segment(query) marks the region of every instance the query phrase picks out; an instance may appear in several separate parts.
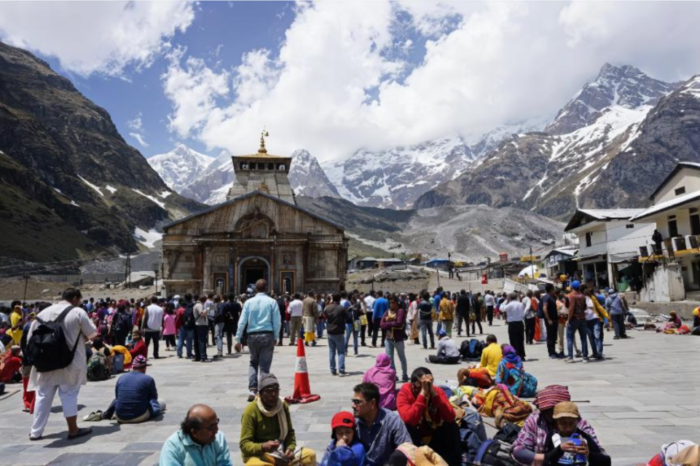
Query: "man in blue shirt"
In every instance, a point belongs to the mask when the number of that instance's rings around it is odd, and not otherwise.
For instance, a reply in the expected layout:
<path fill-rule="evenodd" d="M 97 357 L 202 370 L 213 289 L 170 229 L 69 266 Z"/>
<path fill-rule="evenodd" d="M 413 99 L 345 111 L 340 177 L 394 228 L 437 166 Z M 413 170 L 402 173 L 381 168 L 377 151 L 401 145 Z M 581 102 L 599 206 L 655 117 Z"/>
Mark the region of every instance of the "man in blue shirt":
<path fill-rule="evenodd" d="M 384 465 L 397 447 L 404 443 L 413 443 L 404 423 L 396 412 L 390 411 L 379 407 L 379 388 L 373 383 L 363 383 L 354 387 L 353 406 L 353 411 L 356 418 L 356 435 L 365 448 L 367 465 Z"/>
<path fill-rule="evenodd" d="M 247 343 L 250 353 L 249 378 L 249 394 L 248 401 L 252 402 L 257 394 L 258 380 L 270 372 L 276 339 L 281 327 L 280 313 L 277 302 L 266 294 L 268 284 L 266 280 L 261 279 L 256 282 L 256 296 L 246 301 L 238 325 L 235 350 L 241 352 L 244 331 L 247 335 Z"/>
<path fill-rule="evenodd" d="M 165 404 L 162 400 L 158 400 L 158 393 L 154 379 L 146 373 L 147 361 L 144 356 L 140 355 L 133 360 L 132 371 L 123 375 L 118 379 L 115 389 L 116 398 L 102 415 L 101 419 L 110 419 L 114 418 L 120 423 L 140 423 L 152 418 L 157 418 L 165 409 Z"/>
<path fill-rule="evenodd" d="M 372 347 L 376 348 L 377 339 L 380 327 L 380 323 L 383 316 L 389 308 L 389 302 L 384 296 L 381 290 L 377 292 L 378 298 L 374 301 L 372 314 L 374 331 L 372 337 Z M 386 330 L 382 329 L 381 330 L 382 337 L 381 342 L 383 348 L 384 346 L 386 335 Z"/>

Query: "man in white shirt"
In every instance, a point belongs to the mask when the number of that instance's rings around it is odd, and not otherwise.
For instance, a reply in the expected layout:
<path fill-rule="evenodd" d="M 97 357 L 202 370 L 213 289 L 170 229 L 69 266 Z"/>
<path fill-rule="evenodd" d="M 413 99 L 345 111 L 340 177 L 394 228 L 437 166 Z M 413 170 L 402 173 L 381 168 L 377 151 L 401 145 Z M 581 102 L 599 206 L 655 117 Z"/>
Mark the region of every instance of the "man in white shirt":
<path fill-rule="evenodd" d="M 215 324 L 216 304 L 214 300 L 214 294 L 210 293 L 207 297 L 207 299 L 204 303 L 204 309 L 207 313 L 208 325 L 209 330 L 211 334 L 212 347 L 216 344 L 215 340 L 216 334 L 215 328 Z"/>
<path fill-rule="evenodd" d="M 520 357 L 525 361 L 525 349 L 524 338 L 525 326 L 524 322 L 525 316 L 525 300 L 530 301 L 529 298 L 525 298 L 522 302 L 519 301 L 516 293 L 511 293 L 509 296 L 509 302 L 505 306 L 504 311 L 506 314 L 506 319 L 508 326 L 509 341 Z"/>
<path fill-rule="evenodd" d="M 288 308 L 290 316 L 290 346 L 296 345 L 296 339 L 300 337 L 300 333 L 302 320 L 303 310 L 303 303 L 300 298 L 301 298 L 300 294 L 296 293 L 293 300 L 289 304 Z"/>
<path fill-rule="evenodd" d="M 492 326 L 493 322 L 494 309 L 495 305 L 495 298 L 492 291 L 486 291 L 484 298 L 484 303 L 486 310 L 487 318 L 489 326 Z"/>
<path fill-rule="evenodd" d="M 74 306 L 65 316 L 61 324 L 67 342 L 71 349 L 75 348 L 72 362 L 65 368 L 42 372 L 38 372 L 36 367 L 32 367 L 27 391 L 36 391 L 34 416 L 29 439 L 34 440 L 41 439 L 50 414 L 53 400 L 57 391 L 59 395 L 68 427 L 68 440 L 74 439 L 91 433 L 91 429 L 79 428 L 77 424 L 77 417 L 78 409 L 77 398 L 81 385 L 87 384 L 87 366 L 85 340 L 91 340 L 97 337 L 96 329 L 85 311 L 79 307 L 82 296 L 78 289 L 70 288 L 65 290 L 62 296 L 64 301 L 47 308 L 40 312 L 32 323 L 26 340 L 30 342 L 34 331 L 39 327 L 41 321 L 47 322 L 54 321 L 69 307 Z"/>
<path fill-rule="evenodd" d="M 199 362 L 209 362 L 208 359 L 206 350 L 207 344 L 207 337 L 209 328 L 208 323 L 208 315 L 203 303 L 207 300 L 206 296 L 201 296 L 198 302 L 194 305 L 193 312 L 195 320 L 195 346 L 200 349 L 195 352 L 195 357 L 194 361 Z"/>
<path fill-rule="evenodd" d="M 375 291 L 371 290 L 369 294 L 364 298 L 366 312 L 367 314 L 367 320 L 368 322 L 367 327 L 368 337 L 372 337 L 374 329 L 372 315 L 374 302 L 376 301 L 375 296 Z"/>
<path fill-rule="evenodd" d="M 143 329 L 145 332 L 145 341 L 147 352 L 151 341 L 153 341 L 153 353 L 154 359 L 159 359 L 159 343 L 163 320 L 164 312 L 163 308 L 158 305 L 158 298 L 152 296 L 151 303 L 146 309 L 146 314 L 143 320 Z"/>

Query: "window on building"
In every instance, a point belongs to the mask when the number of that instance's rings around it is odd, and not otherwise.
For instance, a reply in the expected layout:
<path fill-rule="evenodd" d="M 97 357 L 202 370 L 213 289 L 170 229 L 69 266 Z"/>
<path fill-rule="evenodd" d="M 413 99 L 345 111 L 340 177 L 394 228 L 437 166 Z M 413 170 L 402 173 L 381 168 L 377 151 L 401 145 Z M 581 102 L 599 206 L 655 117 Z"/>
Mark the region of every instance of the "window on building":
<path fill-rule="evenodd" d="M 586 247 L 591 247 L 592 245 L 592 232 L 587 232 L 585 235 Z"/>
<path fill-rule="evenodd" d="M 679 236 L 678 231 L 677 221 L 675 215 L 673 215 L 668 217 L 668 221 L 669 235 L 671 238 Z"/>
<path fill-rule="evenodd" d="M 675 189 L 675 195 L 677 196 L 685 193 L 686 192 L 685 187 L 680 187 Z"/>
<path fill-rule="evenodd" d="M 634 228 L 634 224 L 626 224 L 626 229 L 632 229 Z"/>
<path fill-rule="evenodd" d="M 690 223 L 691 235 L 700 235 L 700 214 L 696 209 L 690 208 Z"/>

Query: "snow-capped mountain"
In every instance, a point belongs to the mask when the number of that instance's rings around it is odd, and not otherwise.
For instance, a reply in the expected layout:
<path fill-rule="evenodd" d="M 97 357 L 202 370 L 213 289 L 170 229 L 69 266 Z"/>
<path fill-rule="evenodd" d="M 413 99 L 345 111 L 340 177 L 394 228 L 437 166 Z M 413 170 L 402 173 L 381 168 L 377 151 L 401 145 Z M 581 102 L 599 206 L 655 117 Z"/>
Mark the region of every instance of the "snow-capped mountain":
<path fill-rule="evenodd" d="M 235 181 L 235 176 L 230 152 L 223 151 L 201 174 L 182 190 L 183 195 L 210 205 L 214 205 L 225 201 L 229 191 Z M 303 148 L 293 153 L 289 176 L 290 183 L 296 195 L 300 195 L 312 197 L 320 197 L 324 196 L 339 197 L 338 192 L 328 179 L 316 158 Z"/>
<path fill-rule="evenodd" d="M 596 79 L 583 87 L 560 111 L 554 121 L 546 127 L 546 132 L 553 134 L 567 134 L 591 124 L 599 118 L 604 109 L 617 106 L 629 109 L 655 105 L 661 97 L 669 93 L 678 86 L 678 83 L 667 83 L 651 78 L 636 68 L 628 65 L 617 67 L 606 63 L 601 69 Z"/>
<path fill-rule="evenodd" d="M 289 179 L 296 195 L 317 198 L 326 196 L 331 197 L 340 197 L 338 191 L 328 178 L 317 159 L 304 149 L 296 150 L 292 155 L 292 163 L 290 168 Z"/>
<path fill-rule="evenodd" d="M 595 81 L 586 85 L 562 110 L 546 131 L 515 135 L 504 141 L 479 164 L 459 177 L 423 195 L 415 204 L 416 209 L 448 204 L 487 204 L 493 206 L 520 206 L 552 217 L 565 218 L 577 207 L 643 206 L 646 200 L 645 196 L 672 167 L 677 154 L 660 157 L 660 147 L 653 148 L 651 141 L 645 147 L 645 155 L 634 160 L 630 155 L 644 140 L 653 140 L 685 129 L 688 125 L 681 120 L 683 109 L 672 115 L 666 112 L 664 125 L 650 125 L 661 108 L 667 108 L 669 103 L 679 99 L 680 90 L 673 92 L 681 84 L 669 84 L 651 78 L 631 66 L 616 67 L 606 64 Z M 696 144 L 696 153 L 685 155 L 691 160 L 700 159 Z M 643 158 L 655 175 L 640 166 Z M 685 113 L 694 106 L 687 103 Z M 677 142 L 669 142 L 669 147 L 677 146 Z"/>
<path fill-rule="evenodd" d="M 188 184 L 193 180 L 199 177 L 207 167 L 214 159 L 208 156 L 195 151 L 183 144 L 178 144 L 172 151 L 162 154 L 156 155 L 147 159 L 152 168 L 160 175 L 168 187 L 176 191 L 181 193 Z"/>
<path fill-rule="evenodd" d="M 443 182 L 451 179 L 463 172 L 475 159 L 468 145 L 458 135 L 411 146 L 395 148 L 376 152 L 360 149 L 347 159 L 324 167 L 329 179 L 337 188 L 342 197 L 358 205 L 365 206 L 395 208 L 403 209 L 409 207 L 423 193 Z"/>

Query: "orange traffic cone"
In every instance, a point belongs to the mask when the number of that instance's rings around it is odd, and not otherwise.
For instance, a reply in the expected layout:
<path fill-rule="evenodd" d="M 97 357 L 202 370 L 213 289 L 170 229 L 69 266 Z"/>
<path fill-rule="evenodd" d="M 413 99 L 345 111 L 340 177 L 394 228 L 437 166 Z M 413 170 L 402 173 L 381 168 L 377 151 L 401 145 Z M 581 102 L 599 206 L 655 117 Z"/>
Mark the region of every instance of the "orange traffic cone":
<path fill-rule="evenodd" d="M 290 397 L 286 397 L 285 400 L 289 404 L 300 403 L 304 404 L 319 400 L 321 396 L 311 394 L 308 372 L 306 361 L 304 345 L 302 339 L 298 339 L 294 387 L 294 394 Z"/>

